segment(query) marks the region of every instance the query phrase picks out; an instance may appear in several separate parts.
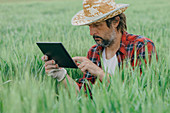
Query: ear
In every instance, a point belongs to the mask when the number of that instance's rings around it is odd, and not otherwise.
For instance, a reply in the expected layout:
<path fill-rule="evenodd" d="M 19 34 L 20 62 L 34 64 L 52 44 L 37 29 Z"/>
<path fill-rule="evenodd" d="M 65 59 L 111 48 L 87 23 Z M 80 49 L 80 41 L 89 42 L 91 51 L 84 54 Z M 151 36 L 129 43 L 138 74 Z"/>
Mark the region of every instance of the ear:
<path fill-rule="evenodd" d="M 115 18 L 112 23 L 112 26 L 115 28 L 119 27 L 118 26 L 120 21 L 120 17 L 118 16 L 116 17 Z"/>

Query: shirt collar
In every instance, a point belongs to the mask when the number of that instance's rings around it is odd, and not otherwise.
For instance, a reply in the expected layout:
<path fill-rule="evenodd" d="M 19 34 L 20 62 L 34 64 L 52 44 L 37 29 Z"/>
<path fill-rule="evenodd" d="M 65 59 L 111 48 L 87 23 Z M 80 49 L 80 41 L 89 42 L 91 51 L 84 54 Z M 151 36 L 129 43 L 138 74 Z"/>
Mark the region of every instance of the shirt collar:
<path fill-rule="evenodd" d="M 129 33 L 125 32 L 122 34 L 120 45 L 120 46 L 119 50 L 116 52 L 120 52 L 124 54 L 125 56 L 126 52 L 126 48 L 125 48 L 128 42 L 127 39 L 127 34 Z"/>

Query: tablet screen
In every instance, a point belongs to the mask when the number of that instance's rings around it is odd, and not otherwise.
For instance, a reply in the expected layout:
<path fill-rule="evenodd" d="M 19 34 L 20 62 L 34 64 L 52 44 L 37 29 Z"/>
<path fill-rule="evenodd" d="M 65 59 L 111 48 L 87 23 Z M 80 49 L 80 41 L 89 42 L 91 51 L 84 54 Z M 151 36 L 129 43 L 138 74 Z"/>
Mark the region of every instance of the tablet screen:
<path fill-rule="evenodd" d="M 78 68 L 77 66 L 72 59 L 64 47 L 62 43 L 58 43 L 57 41 L 57 43 L 51 42 L 38 42 L 36 43 L 44 55 L 47 55 L 49 60 L 51 60 L 51 59 L 55 60 L 56 64 L 60 65 L 59 66 L 59 67 L 70 68 Z"/>

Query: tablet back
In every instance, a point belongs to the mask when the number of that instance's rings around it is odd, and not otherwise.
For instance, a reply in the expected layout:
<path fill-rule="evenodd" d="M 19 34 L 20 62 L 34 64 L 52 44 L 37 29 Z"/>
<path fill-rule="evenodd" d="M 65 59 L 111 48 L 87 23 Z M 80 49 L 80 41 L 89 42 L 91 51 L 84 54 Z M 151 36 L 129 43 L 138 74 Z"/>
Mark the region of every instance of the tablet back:
<path fill-rule="evenodd" d="M 78 68 L 77 66 L 72 59 L 62 44 L 63 43 L 57 43 L 49 42 L 51 43 L 47 42 L 37 42 L 38 47 L 40 48 L 43 54 L 47 55 L 49 60 L 53 59 L 54 61 L 55 59 L 56 64 L 60 65 L 59 66 L 59 67 L 70 68 Z"/>

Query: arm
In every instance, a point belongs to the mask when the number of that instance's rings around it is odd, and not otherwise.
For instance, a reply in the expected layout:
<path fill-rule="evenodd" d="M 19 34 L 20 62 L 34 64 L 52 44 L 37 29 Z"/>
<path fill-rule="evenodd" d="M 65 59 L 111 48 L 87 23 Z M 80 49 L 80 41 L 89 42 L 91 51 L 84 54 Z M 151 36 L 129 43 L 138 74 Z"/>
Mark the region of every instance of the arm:
<path fill-rule="evenodd" d="M 77 92 L 78 90 L 79 92 L 79 88 L 75 81 L 70 77 L 69 76 L 64 68 L 59 68 L 58 64 L 57 63 L 56 65 L 54 60 L 48 60 L 48 58 L 45 54 L 42 58 L 43 61 L 45 61 L 45 71 L 47 75 L 52 77 L 56 79 L 67 88 L 68 87 L 68 83 L 69 82 L 70 85 L 75 86 Z M 67 83 L 67 79 L 68 81 Z"/>
<path fill-rule="evenodd" d="M 75 81 L 67 74 L 65 78 L 61 83 L 67 88 L 68 86 L 67 81 L 67 79 L 70 85 L 75 86 L 76 90 L 76 93 L 78 91 L 79 92 L 80 91 L 79 87 Z"/>
<path fill-rule="evenodd" d="M 138 63 L 140 67 L 142 63 L 141 61 L 141 57 L 144 61 L 146 65 L 148 63 L 146 59 L 147 57 L 150 64 L 151 60 L 151 58 L 153 54 L 156 54 L 156 59 L 157 57 L 157 55 L 155 47 L 153 42 L 149 41 L 148 41 L 145 46 L 144 42 L 140 48 L 138 47 L 139 43 L 137 46 L 136 57 L 137 57 L 135 62 L 134 58 L 135 60 L 135 53 L 132 54 L 134 54 L 131 59 L 133 60 L 131 60 L 132 66 L 132 67 L 137 65 Z M 147 52 L 149 53 L 146 53 L 146 46 L 147 48 Z M 146 56 L 147 55 L 149 56 Z"/>

